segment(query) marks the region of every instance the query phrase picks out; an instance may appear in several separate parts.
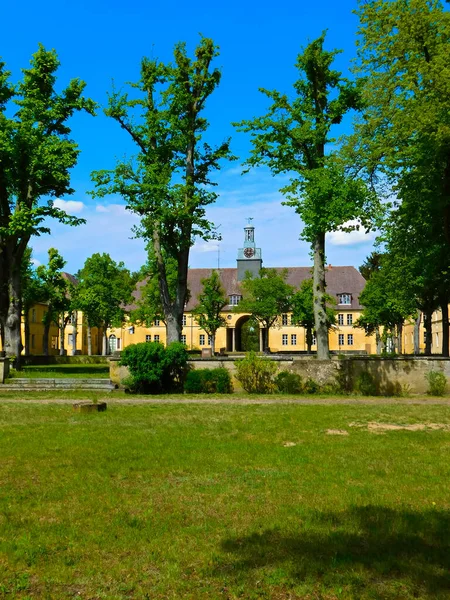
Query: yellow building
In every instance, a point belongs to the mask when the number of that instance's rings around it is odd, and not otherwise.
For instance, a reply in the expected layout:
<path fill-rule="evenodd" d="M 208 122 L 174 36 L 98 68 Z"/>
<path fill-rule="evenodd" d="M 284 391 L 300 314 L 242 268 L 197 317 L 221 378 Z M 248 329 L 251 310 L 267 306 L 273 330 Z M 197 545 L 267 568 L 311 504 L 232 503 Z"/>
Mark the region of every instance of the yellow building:
<path fill-rule="evenodd" d="M 359 303 L 359 296 L 365 286 L 365 280 L 353 266 L 336 267 L 328 266 L 326 273 L 327 293 L 336 299 L 337 324 L 329 333 L 330 350 L 338 352 L 359 352 L 376 353 L 376 348 L 374 336 L 366 336 L 364 330 L 354 328 L 353 325 L 361 314 L 362 307 Z M 262 256 L 261 249 L 256 247 L 253 227 L 249 226 L 244 228 L 244 246 L 238 250 L 237 267 L 219 269 L 220 278 L 230 303 L 223 309 L 223 316 L 227 324 L 217 332 L 215 346 L 217 351 L 223 349 L 227 352 L 240 352 L 246 350 L 242 335 L 243 326 L 249 321 L 251 315 L 235 313 L 235 308 L 242 298 L 241 282 L 244 278 L 247 271 L 257 274 L 262 266 Z M 190 269 L 188 275 L 188 287 L 191 295 L 183 317 L 182 341 L 190 349 L 199 349 L 211 347 L 211 341 L 207 333 L 199 327 L 191 313 L 198 302 L 198 297 L 202 290 L 201 281 L 211 275 L 213 269 Z M 163 321 L 158 321 L 151 327 L 138 326 L 126 323 L 120 328 L 112 329 L 108 332 L 110 351 L 121 350 L 130 344 L 153 341 L 166 342 L 166 330 Z M 269 344 L 271 351 L 307 352 L 305 328 L 291 325 L 290 314 L 280 315 L 277 324 L 271 328 L 269 335 Z M 291 267 L 287 269 L 287 282 L 298 290 L 303 280 L 311 278 L 311 267 Z M 141 289 L 145 282 L 141 282 L 134 293 L 137 303 L 141 297 Z M 263 346 L 263 331 L 260 327 L 259 336 L 261 350 Z M 312 349 L 317 350 L 314 342 Z"/>

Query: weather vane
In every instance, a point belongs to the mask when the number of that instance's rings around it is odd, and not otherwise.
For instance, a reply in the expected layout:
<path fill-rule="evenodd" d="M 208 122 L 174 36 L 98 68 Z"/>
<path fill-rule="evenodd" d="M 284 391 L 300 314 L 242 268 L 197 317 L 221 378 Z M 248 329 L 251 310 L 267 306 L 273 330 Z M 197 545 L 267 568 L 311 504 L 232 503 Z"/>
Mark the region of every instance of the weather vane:
<path fill-rule="evenodd" d="M 252 224 L 251 223 L 251 221 L 255 220 L 251 217 L 250 217 L 246 219 L 248 221 L 248 225 Z"/>

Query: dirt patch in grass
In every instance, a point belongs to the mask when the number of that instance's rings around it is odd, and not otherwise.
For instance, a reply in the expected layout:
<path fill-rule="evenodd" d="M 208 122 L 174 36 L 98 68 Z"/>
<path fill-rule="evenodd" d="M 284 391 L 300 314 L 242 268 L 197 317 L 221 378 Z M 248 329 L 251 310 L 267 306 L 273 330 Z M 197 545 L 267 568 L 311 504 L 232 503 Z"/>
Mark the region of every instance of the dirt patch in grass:
<path fill-rule="evenodd" d="M 348 431 L 344 430 L 336 429 L 329 429 L 324 432 L 328 435 L 334 435 L 347 436 L 349 435 Z"/>
<path fill-rule="evenodd" d="M 374 433 L 384 433 L 390 431 L 411 431 L 415 432 L 420 431 L 450 431 L 450 424 L 438 423 L 424 423 L 402 424 L 370 422 L 366 424 L 352 423 L 349 424 L 350 427 L 367 428 L 368 431 Z"/>

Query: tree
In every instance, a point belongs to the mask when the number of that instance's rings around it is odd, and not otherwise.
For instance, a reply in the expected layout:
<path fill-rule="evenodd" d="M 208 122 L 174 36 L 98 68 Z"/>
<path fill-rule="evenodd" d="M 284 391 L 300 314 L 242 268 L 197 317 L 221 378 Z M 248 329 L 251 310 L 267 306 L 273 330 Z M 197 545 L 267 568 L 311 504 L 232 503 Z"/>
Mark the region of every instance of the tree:
<path fill-rule="evenodd" d="M 71 131 L 66 122 L 75 112 L 84 111 L 94 115 L 95 104 L 83 96 L 85 83 L 77 79 L 71 80 L 67 88 L 60 93 L 55 92 L 56 74 L 59 64 L 55 50 L 47 51 L 40 45 L 37 53 L 33 55 L 30 68 L 23 70 L 23 78 L 16 86 L 9 83 L 10 73 L 6 70 L 4 62 L 0 62 L 0 320 L 6 354 L 17 357 L 17 365 L 20 369 L 21 335 L 21 263 L 31 237 L 49 232 L 48 225 L 43 221 L 49 217 L 70 225 L 77 225 L 85 221 L 70 216 L 53 205 L 52 198 L 73 194 L 73 190 L 70 186 L 70 171 L 76 164 L 79 151 L 75 142 L 69 138 Z"/>
<path fill-rule="evenodd" d="M 294 83 L 296 95 L 292 100 L 277 91 L 260 90 L 273 102 L 265 116 L 237 124 L 239 130 L 251 132 L 253 147 L 251 157 L 246 161 L 249 166 L 268 165 L 273 174 L 287 173 L 291 176 L 290 184 L 280 190 L 288 199 L 285 204 L 293 206 L 305 224 L 301 237 L 310 243 L 314 258 L 313 278 L 314 282 L 314 310 L 319 359 L 329 359 L 325 288 L 325 232 L 341 229 L 350 230 L 360 225 L 369 227 L 376 213 L 377 204 L 375 195 L 369 191 L 363 181 L 356 177 L 350 177 L 337 152 L 327 152 L 327 148 L 336 143 L 331 134 L 334 125 L 338 125 L 349 110 L 359 108 L 359 89 L 331 67 L 337 52 L 324 50 L 325 34 L 308 45 L 295 63 L 301 77 Z"/>
<path fill-rule="evenodd" d="M 43 299 L 47 304 L 47 308 L 43 320 L 44 327 L 43 340 L 43 352 L 46 357 L 49 353 L 49 336 L 50 328 L 52 323 L 60 324 L 60 318 L 64 324 L 65 318 L 65 314 L 68 310 L 70 305 L 69 286 L 67 280 L 63 277 L 62 270 L 65 266 L 66 262 L 55 248 L 50 248 L 48 252 L 48 262 L 47 266 L 41 264 L 37 269 L 37 275 L 39 279 L 43 293 Z M 64 327 L 62 327 L 62 340 L 64 337 Z"/>
<path fill-rule="evenodd" d="M 91 335 L 91 327 L 103 327 L 103 340 L 102 355 L 108 354 L 106 331 L 110 326 L 121 327 L 125 317 L 125 307 L 132 299 L 133 281 L 123 262 L 116 263 L 109 255 L 96 253 L 86 260 L 84 266 L 77 274 L 78 283 L 73 303 L 77 310 L 81 310 L 85 315 L 88 327 L 88 346 L 92 348 L 89 342 Z"/>
<path fill-rule="evenodd" d="M 313 334 L 315 330 L 314 307 L 313 279 L 307 279 L 302 282 L 298 291 L 292 296 L 291 303 L 291 321 L 292 325 L 304 326 L 306 333 L 307 350 L 310 354 L 313 341 Z M 327 304 L 326 310 L 328 330 L 336 323 L 335 311 L 329 305 L 335 303 L 333 298 L 326 294 L 325 300 Z"/>
<path fill-rule="evenodd" d="M 168 344 L 181 339 L 182 320 L 187 294 L 187 276 L 190 249 L 196 238 L 208 240 L 216 236 L 214 225 L 205 217 L 205 207 L 215 201 L 217 194 L 212 191 L 211 172 L 217 170 L 222 159 L 231 158 L 228 139 L 216 148 L 200 141 L 209 126 L 204 114 L 207 100 L 220 83 L 220 70 L 211 68 L 212 61 L 218 54 L 218 50 L 211 39 L 201 38 L 193 60 L 187 56 L 185 43 L 176 44 L 174 52 L 175 64 L 165 64 L 145 58 L 141 62 L 141 78 L 133 87 L 133 97 L 113 91 L 106 114 L 118 122 L 136 144 L 139 153 L 134 160 L 119 162 L 113 171 L 100 171 L 93 174 L 96 189 L 93 196 L 103 196 L 110 193 L 120 194 L 125 200 L 128 209 L 141 216 L 141 224 L 136 232 L 152 245 L 157 269 L 160 298 L 166 324 Z M 167 259 L 173 260 L 176 266 L 176 289 L 171 293 L 166 264 Z"/>
<path fill-rule="evenodd" d="M 372 273 L 379 270 L 382 257 L 382 253 L 375 251 L 373 251 L 367 258 L 365 262 L 359 267 L 359 271 L 366 281 L 370 279 Z"/>
<path fill-rule="evenodd" d="M 247 312 L 265 328 L 264 351 L 269 351 L 270 347 L 269 342 L 269 335 L 270 329 L 277 320 L 280 315 L 289 312 L 291 305 L 291 300 L 294 290 L 292 286 L 286 283 L 287 273 L 287 269 L 280 272 L 274 269 L 270 269 L 262 268 L 259 273 L 259 277 L 253 277 L 251 273 L 247 274 L 241 285 L 243 292 L 243 297 L 235 311 L 240 313 Z"/>
<path fill-rule="evenodd" d="M 218 272 L 213 270 L 210 277 L 202 279 L 203 290 L 198 299 L 199 302 L 192 312 L 193 316 L 198 324 L 211 338 L 211 345 L 213 356 L 215 352 L 215 338 L 217 330 L 226 326 L 226 320 L 222 317 L 221 313 L 223 309 L 230 302 L 222 286 Z"/>

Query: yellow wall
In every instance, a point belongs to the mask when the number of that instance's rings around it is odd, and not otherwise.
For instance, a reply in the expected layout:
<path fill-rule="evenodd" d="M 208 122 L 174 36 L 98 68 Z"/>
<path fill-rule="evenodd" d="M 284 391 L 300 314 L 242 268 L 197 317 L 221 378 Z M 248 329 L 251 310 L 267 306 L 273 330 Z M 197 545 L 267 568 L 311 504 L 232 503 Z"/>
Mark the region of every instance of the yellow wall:
<path fill-rule="evenodd" d="M 337 325 L 329 333 L 330 350 L 337 351 L 366 351 L 370 353 L 376 353 L 375 336 L 366 336 L 365 332 L 361 329 L 354 328 L 352 324 L 356 321 L 360 315 L 359 311 L 345 309 L 335 311 L 343 316 L 344 325 Z M 138 326 L 125 323 L 122 328 L 114 328 L 108 331 L 108 337 L 115 336 L 117 343 L 116 350 L 121 350 L 129 345 L 149 341 L 159 341 L 164 344 L 166 343 L 166 329 L 164 324 L 161 320 L 159 325 L 151 327 Z M 305 328 L 288 325 L 282 325 L 281 317 L 277 324 L 270 329 L 269 344 L 272 351 L 307 351 Z M 208 343 L 208 336 L 204 330 L 199 327 L 190 313 L 185 313 L 185 325 L 182 331 L 188 349 L 211 347 Z M 227 322 L 227 327 L 219 329 L 216 335 L 216 352 L 221 348 L 231 351 L 232 334 L 238 321 L 243 317 L 249 315 L 225 312 L 221 314 Z M 283 335 L 287 335 L 287 345 L 283 345 Z M 351 324 L 347 325 L 347 315 L 351 315 Z M 343 344 L 339 343 L 339 335 L 343 335 Z M 349 344 L 349 335 L 353 337 L 353 345 Z M 296 345 L 292 344 L 294 334 L 296 338 Z M 200 336 L 204 335 L 204 342 L 202 345 Z M 287 319 L 290 324 L 290 314 Z M 314 344 L 312 350 L 317 349 Z"/>

